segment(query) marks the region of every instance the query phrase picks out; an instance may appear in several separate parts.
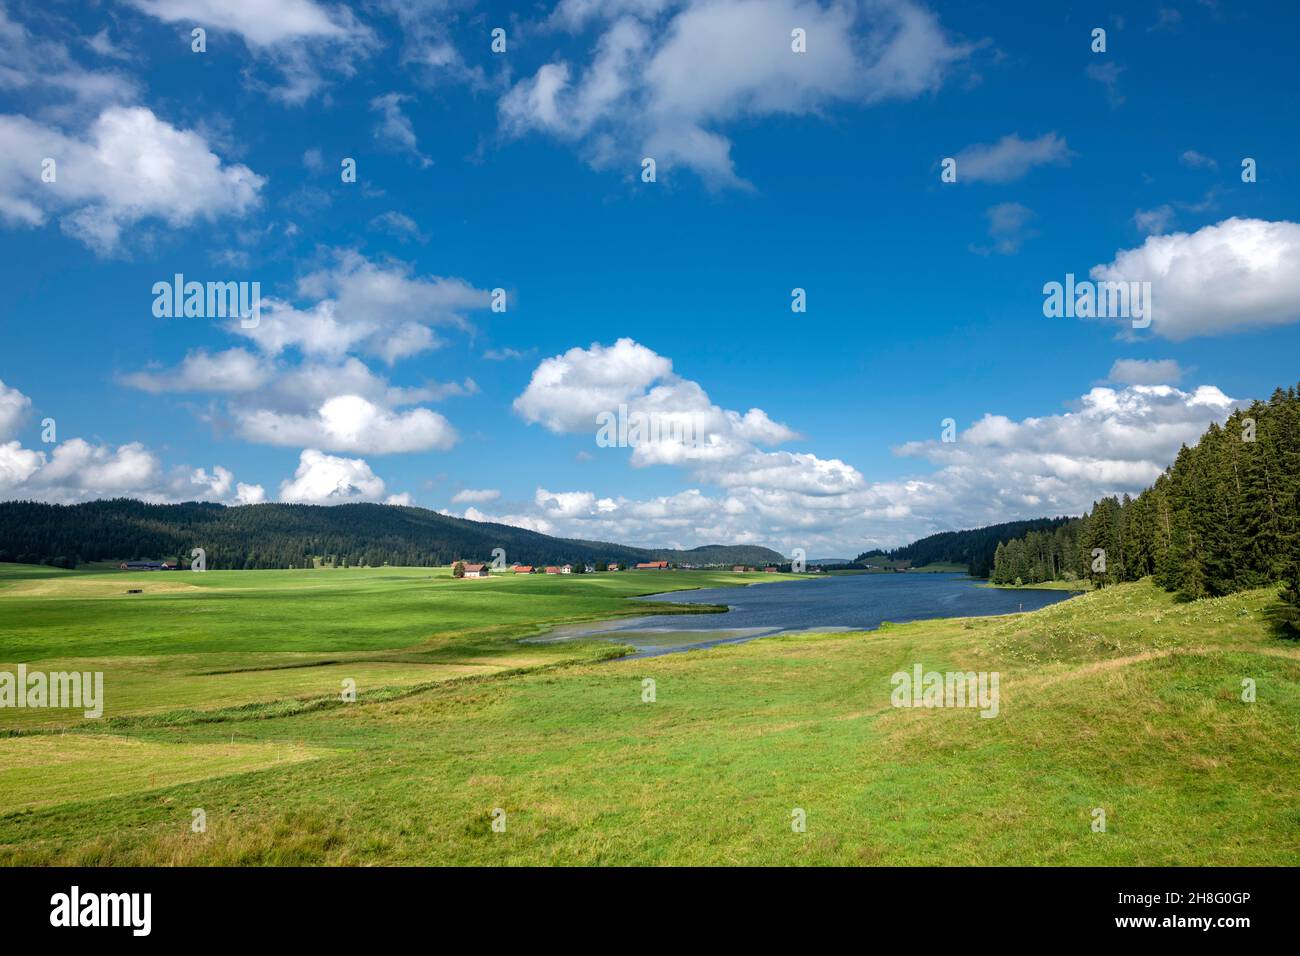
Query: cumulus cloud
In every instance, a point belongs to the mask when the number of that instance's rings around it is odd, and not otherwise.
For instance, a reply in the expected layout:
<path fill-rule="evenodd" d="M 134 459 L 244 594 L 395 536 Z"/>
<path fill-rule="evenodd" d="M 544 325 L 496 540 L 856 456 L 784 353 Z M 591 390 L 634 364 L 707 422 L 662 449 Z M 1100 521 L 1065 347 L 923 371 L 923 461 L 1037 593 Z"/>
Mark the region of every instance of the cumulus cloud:
<path fill-rule="evenodd" d="M 441 345 L 432 327 L 468 328 L 467 312 L 488 308 L 492 294 L 456 277 L 418 276 L 408 264 L 392 261 L 376 263 L 351 250 L 340 252 L 331 266 L 305 275 L 296 283 L 299 298 L 316 300 L 301 309 L 284 300 L 263 298 L 261 322 L 252 329 L 233 322 L 229 330 L 254 340 L 264 352 L 275 355 L 291 347 L 309 355 L 336 359 L 353 350 L 383 358 L 389 364 Z"/>
<path fill-rule="evenodd" d="M 4 382 L 0 379 L 0 439 L 6 439 L 14 435 L 29 413 L 31 402 L 28 397 L 16 389 L 6 386 Z"/>
<path fill-rule="evenodd" d="M 1025 176 L 1035 167 L 1043 165 L 1067 165 L 1074 154 L 1070 151 L 1064 138 L 1050 131 L 1037 139 L 1025 140 L 1013 132 L 993 144 L 977 144 L 966 147 L 955 155 L 957 181 L 1003 183 L 1014 181 Z"/>
<path fill-rule="evenodd" d="M 351 352 L 359 352 L 393 360 L 423 351 L 437 342 L 430 326 L 468 327 L 465 312 L 487 307 L 491 295 L 459 279 L 415 275 L 411 267 L 396 262 L 374 263 L 353 252 L 335 255 L 331 266 L 305 275 L 298 283 L 299 295 L 312 301 L 300 307 L 284 299 L 263 298 L 260 322 L 251 329 L 234 320 L 222 326 L 227 332 L 251 340 L 256 349 L 238 347 L 216 352 L 196 349 L 174 368 L 152 367 L 122 375 L 120 382 L 153 394 L 191 392 L 220 396 L 221 404 L 211 403 L 205 414 L 217 427 L 229 427 L 244 440 L 283 446 L 311 447 L 326 452 L 385 454 L 448 449 L 459 439 L 449 419 L 427 408 L 409 406 L 479 393 L 474 379 L 395 386 Z"/>
<path fill-rule="evenodd" d="M 0 382 L 0 500 L 35 500 L 63 503 L 122 496 L 157 502 L 196 500 L 231 502 L 256 493 L 258 486 L 239 484 L 236 496 L 230 496 L 235 477 L 229 470 L 218 465 L 211 470 L 181 466 L 165 468 L 154 453 L 137 441 L 114 447 L 73 438 L 44 450 L 27 449 L 17 440 L 1 441 L 12 435 L 31 404 L 30 398 Z"/>
<path fill-rule="evenodd" d="M 1122 387 L 1094 387 L 1064 412 L 1016 420 L 988 413 L 959 433 L 955 442 L 913 441 L 894 449 L 897 455 L 918 461 L 917 473 L 902 479 L 870 482 L 851 463 L 803 452 L 759 449 L 735 432 L 727 432 L 727 454 L 680 460 L 653 453 L 640 462 L 671 463 L 686 468 L 694 486 L 676 494 L 641 500 L 584 489 L 537 489 L 532 501 L 500 501 L 491 515 L 471 507 L 464 516 L 585 538 L 684 548 L 713 542 L 760 543 L 783 549 L 853 551 L 895 545 L 939 531 L 978 526 L 1020 518 L 1083 513 L 1101 496 L 1142 491 L 1171 463 L 1182 445 L 1195 443 L 1207 427 L 1245 404 L 1208 385 L 1182 391 L 1172 384 L 1183 371 L 1173 361 L 1120 360 L 1111 371 L 1113 380 L 1133 379 Z M 669 361 L 629 339 L 612 345 L 573 350 L 541 362 L 515 408 L 523 417 L 560 433 L 592 431 L 590 394 L 637 409 L 661 387 L 676 399 L 686 395 L 691 409 L 703 391 L 697 384 L 674 378 Z M 623 452 L 637 465 L 638 449 Z"/>
<path fill-rule="evenodd" d="M 514 409 L 526 421 L 540 424 L 554 432 L 591 433 L 600 443 L 627 443 L 633 465 L 671 464 L 704 467 L 737 460 L 761 445 L 775 445 L 798 437 L 792 429 L 771 419 L 762 409 L 752 408 L 743 414 L 714 405 L 699 384 L 673 374 L 671 361 L 627 337 L 607 347 L 595 342 L 588 350 L 576 347 L 563 354 L 543 360 L 534 371 L 526 390 L 514 401 Z"/>
<path fill-rule="evenodd" d="M 119 245 L 124 229 L 145 222 L 158 222 L 177 229 L 197 221 L 214 222 L 224 216 L 240 216 L 257 205 L 264 180 L 243 164 L 224 164 L 199 133 L 175 128 L 146 108 L 113 106 L 101 112 L 82 139 L 19 115 L 0 115 L 0 220 L 10 226 L 38 227 L 57 214 L 63 230 L 102 254 L 112 253 Z M 54 182 L 42 181 L 43 162 L 47 157 L 56 161 Z"/>
<path fill-rule="evenodd" d="M 448 449 L 458 440 L 457 433 L 445 417 L 426 408 L 415 408 L 404 412 L 385 409 L 358 395 L 337 395 L 324 402 L 313 415 L 286 414 L 268 409 L 234 410 L 240 436 L 250 441 L 286 446 L 314 446 L 324 450 L 377 454 L 385 454 Z"/>
<path fill-rule="evenodd" d="M 150 393 L 207 391 L 216 392 L 249 392 L 267 384 L 273 374 L 271 366 L 264 360 L 241 348 L 235 348 L 216 353 L 200 349 L 189 353 L 176 369 L 161 371 L 141 371 L 122 376 L 122 383 Z"/>
<path fill-rule="evenodd" d="M 699 0 L 695 2 L 564 3 L 554 12 L 552 23 L 572 28 L 603 19 L 601 35 L 586 67 L 555 59 L 516 83 L 499 101 L 502 131 L 513 137 L 539 131 L 577 145 L 589 163 L 600 169 L 638 162 L 642 156 L 654 156 L 659 168 L 688 167 L 714 186 L 745 186 L 731 159 L 731 142 L 721 130 L 734 122 L 755 117 L 817 114 L 838 102 L 872 103 L 895 99 L 911 99 L 939 88 L 951 67 L 966 56 L 970 49 L 950 39 L 933 14 L 906 0 L 868 4 L 836 0 L 825 4 L 796 0 Z M 791 52 L 791 30 L 796 27 L 806 30 L 807 53 Z"/>
<path fill-rule="evenodd" d="M 1094 281 L 1151 281 L 1151 333 L 1176 341 L 1202 336 L 1292 323 L 1300 319 L 1300 223 L 1232 218 L 1191 233 L 1182 232 L 1148 237 L 1141 247 L 1119 251 L 1111 262 L 1094 266 L 1089 273 Z"/>
<path fill-rule="evenodd" d="M 937 475 L 918 480 L 914 494 L 897 494 L 895 485 L 881 485 L 880 504 L 904 502 L 913 514 L 925 514 L 913 502 L 957 516 L 973 525 L 1035 515 L 1080 513 L 1099 497 L 1122 492 L 1137 492 L 1151 483 L 1170 464 L 1183 444 L 1194 444 L 1211 422 L 1222 422 L 1240 403 L 1211 385 L 1185 392 L 1169 385 L 1134 385 L 1119 389 L 1097 387 L 1086 393 L 1072 412 L 1014 421 L 1004 416 L 987 414 L 960 434 L 955 442 L 924 441 L 907 443 L 896 450 L 898 454 L 921 458 L 941 467 Z"/>
<path fill-rule="evenodd" d="M 364 459 L 330 456 L 316 449 L 306 449 L 301 452 L 299 464 L 292 479 L 287 479 L 280 485 L 279 500 L 283 502 L 326 505 L 364 501 L 380 501 L 384 496 L 385 486 L 383 480 L 375 475 Z"/>

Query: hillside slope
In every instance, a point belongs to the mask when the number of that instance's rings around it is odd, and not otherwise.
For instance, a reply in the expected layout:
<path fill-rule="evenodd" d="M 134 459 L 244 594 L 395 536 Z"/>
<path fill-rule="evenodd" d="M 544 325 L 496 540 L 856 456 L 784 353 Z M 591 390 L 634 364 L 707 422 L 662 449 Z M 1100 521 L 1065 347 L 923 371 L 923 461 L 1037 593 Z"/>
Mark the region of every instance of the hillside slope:
<path fill-rule="evenodd" d="M 679 561 L 722 564 L 784 561 L 779 552 L 750 546 L 710 546 L 690 552 L 640 548 L 612 543 L 558 538 L 514 526 L 461 519 L 420 508 L 362 503 L 329 506 L 265 504 L 231 507 L 211 503 L 149 504 L 127 498 L 65 505 L 24 502 L 0 502 L 0 561 L 68 567 L 102 560 L 175 559 L 188 566 L 193 548 L 203 548 L 209 569 L 294 568 L 308 566 L 315 556 L 351 566 L 370 565 L 437 566 L 459 559 L 491 560 L 495 548 L 505 549 L 506 561 L 528 563 Z M 687 556 L 708 553 L 709 561 Z"/>

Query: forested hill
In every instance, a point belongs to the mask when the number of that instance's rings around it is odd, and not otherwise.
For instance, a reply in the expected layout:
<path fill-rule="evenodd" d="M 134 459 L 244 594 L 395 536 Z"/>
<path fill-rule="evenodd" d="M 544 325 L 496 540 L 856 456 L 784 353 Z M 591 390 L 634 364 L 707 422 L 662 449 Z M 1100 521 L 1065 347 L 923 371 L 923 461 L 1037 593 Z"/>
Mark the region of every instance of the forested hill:
<path fill-rule="evenodd" d="M 1222 427 L 1213 424 L 1194 447 L 1182 447 L 1174 463 L 1139 497 L 1107 498 L 1095 503 L 1090 513 L 1048 533 L 1033 532 L 998 549 L 993 576 L 994 583 L 1032 583 L 1053 579 L 1086 576 L 1099 586 L 1151 576 L 1163 587 L 1189 600 L 1284 582 L 1283 598 L 1294 608 L 1300 603 L 1300 389 L 1277 390 L 1270 400 L 1233 413 Z"/>
<path fill-rule="evenodd" d="M 988 577 L 993 567 L 995 552 L 999 543 L 1021 537 L 1031 531 L 1051 530 L 1074 519 L 1058 517 L 1008 522 L 975 529 L 937 533 L 890 551 L 872 550 L 859 555 L 854 562 L 860 564 L 871 557 L 883 557 L 895 560 L 910 560 L 915 567 L 935 563 L 968 565 L 970 575 L 978 577 Z"/>
<path fill-rule="evenodd" d="M 177 560 L 187 568 L 192 548 L 204 548 L 209 569 L 297 568 L 311 565 L 314 557 L 349 566 L 378 565 L 436 566 L 462 559 L 492 560 L 494 548 L 504 548 L 507 562 L 530 564 L 637 562 L 660 560 L 690 563 L 780 564 L 785 560 L 777 551 L 749 546 L 713 546 L 688 552 L 630 547 L 618 544 L 557 538 L 512 526 L 454 518 L 421 508 L 362 503 L 331 506 L 266 504 L 232 507 L 209 503 L 148 504 L 127 498 L 68 505 L 0 501 L 0 561 L 67 566 L 106 560 Z"/>

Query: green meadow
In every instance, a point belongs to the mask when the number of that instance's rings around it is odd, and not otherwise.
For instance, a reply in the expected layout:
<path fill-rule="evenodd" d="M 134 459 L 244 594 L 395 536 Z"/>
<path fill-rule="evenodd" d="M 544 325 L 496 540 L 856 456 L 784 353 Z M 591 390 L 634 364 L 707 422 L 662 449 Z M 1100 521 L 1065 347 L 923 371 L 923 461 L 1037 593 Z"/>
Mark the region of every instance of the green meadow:
<path fill-rule="evenodd" d="M 1300 647 L 1277 624 L 1275 589 L 1180 605 L 1147 581 L 1087 593 L 1031 614 L 887 625 L 873 632 L 786 636 L 632 661 L 608 642 L 519 643 L 556 625 L 646 612 L 644 593 L 736 583 L 785 588 L 791 576 L 666 572 L 453 580 L 446 569 L 405 568 L 141 574 L 76 572 L 0 564 L 0 670 L 100 670 L 105 676 L 105 717 L 95 722 L 68 710 L 0 709 L 0 862 L 13 865 L 225 865 L 834 864 L 1295 865 L 1300 859 Z M 999 716 L 984 720 L 974 708 L 894 708 L 890 675 L 919 663 L 927 670 L 999 672 Z M 190 829 L 195 809 L 207 815 L 204 833 Z M 355 683 L 356 701 L 343 700 L 343 681 Z"/>

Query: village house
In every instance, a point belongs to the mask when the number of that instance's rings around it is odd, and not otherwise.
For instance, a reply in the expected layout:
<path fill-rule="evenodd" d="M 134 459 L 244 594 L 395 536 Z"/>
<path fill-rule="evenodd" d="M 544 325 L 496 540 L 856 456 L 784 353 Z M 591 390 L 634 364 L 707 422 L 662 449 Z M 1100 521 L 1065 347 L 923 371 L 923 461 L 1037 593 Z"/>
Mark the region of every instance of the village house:
<path fill-rule="evenodd" d="M 464 578 L 486 578 L 490 576 L 490 571 L 488 565 L 484 564 L 464 564 Z"/>
<path fill-rule="evenodd" d="M 534 569 L 532 566 L 524 565 L 514 565 L 511 570 L 516 574 L 530 574 L 534 573 Z"/>
<path fill-rule="evenodd" d="M 745 573 L 751 569 L 741 565 L 737 565 L 732 567 L 732 573 Z"/>
<path fill-rule="evenodd" d="M 769 566 L 763 569 L 765 573 L 777 573 L 779 569 L 777 567 Z"/>
<path fill-rule="evenodd" d="M 561 574 L 561 569 L 557 566 L 546 566 L 545 569 L 545 574 L 551 575 L 554 574 Z"/>
<path fill-rule="evenodd" d="M 560 574 L 572 574 L 572 565 L 566 564 L 560 567 Z"/>
<path fill-rule="evenodd" d="M 650 562 L 639 563 L 635 566 L 637 570 L 664 570 L 668 569 L 669 561 L 654 561 Z"/>
<path fill-rule="evenodd" d="M 607 565 L 607 571 L 614 572 L 619 571 L 619 565 L 616 563 L 611 563 Z"/>

